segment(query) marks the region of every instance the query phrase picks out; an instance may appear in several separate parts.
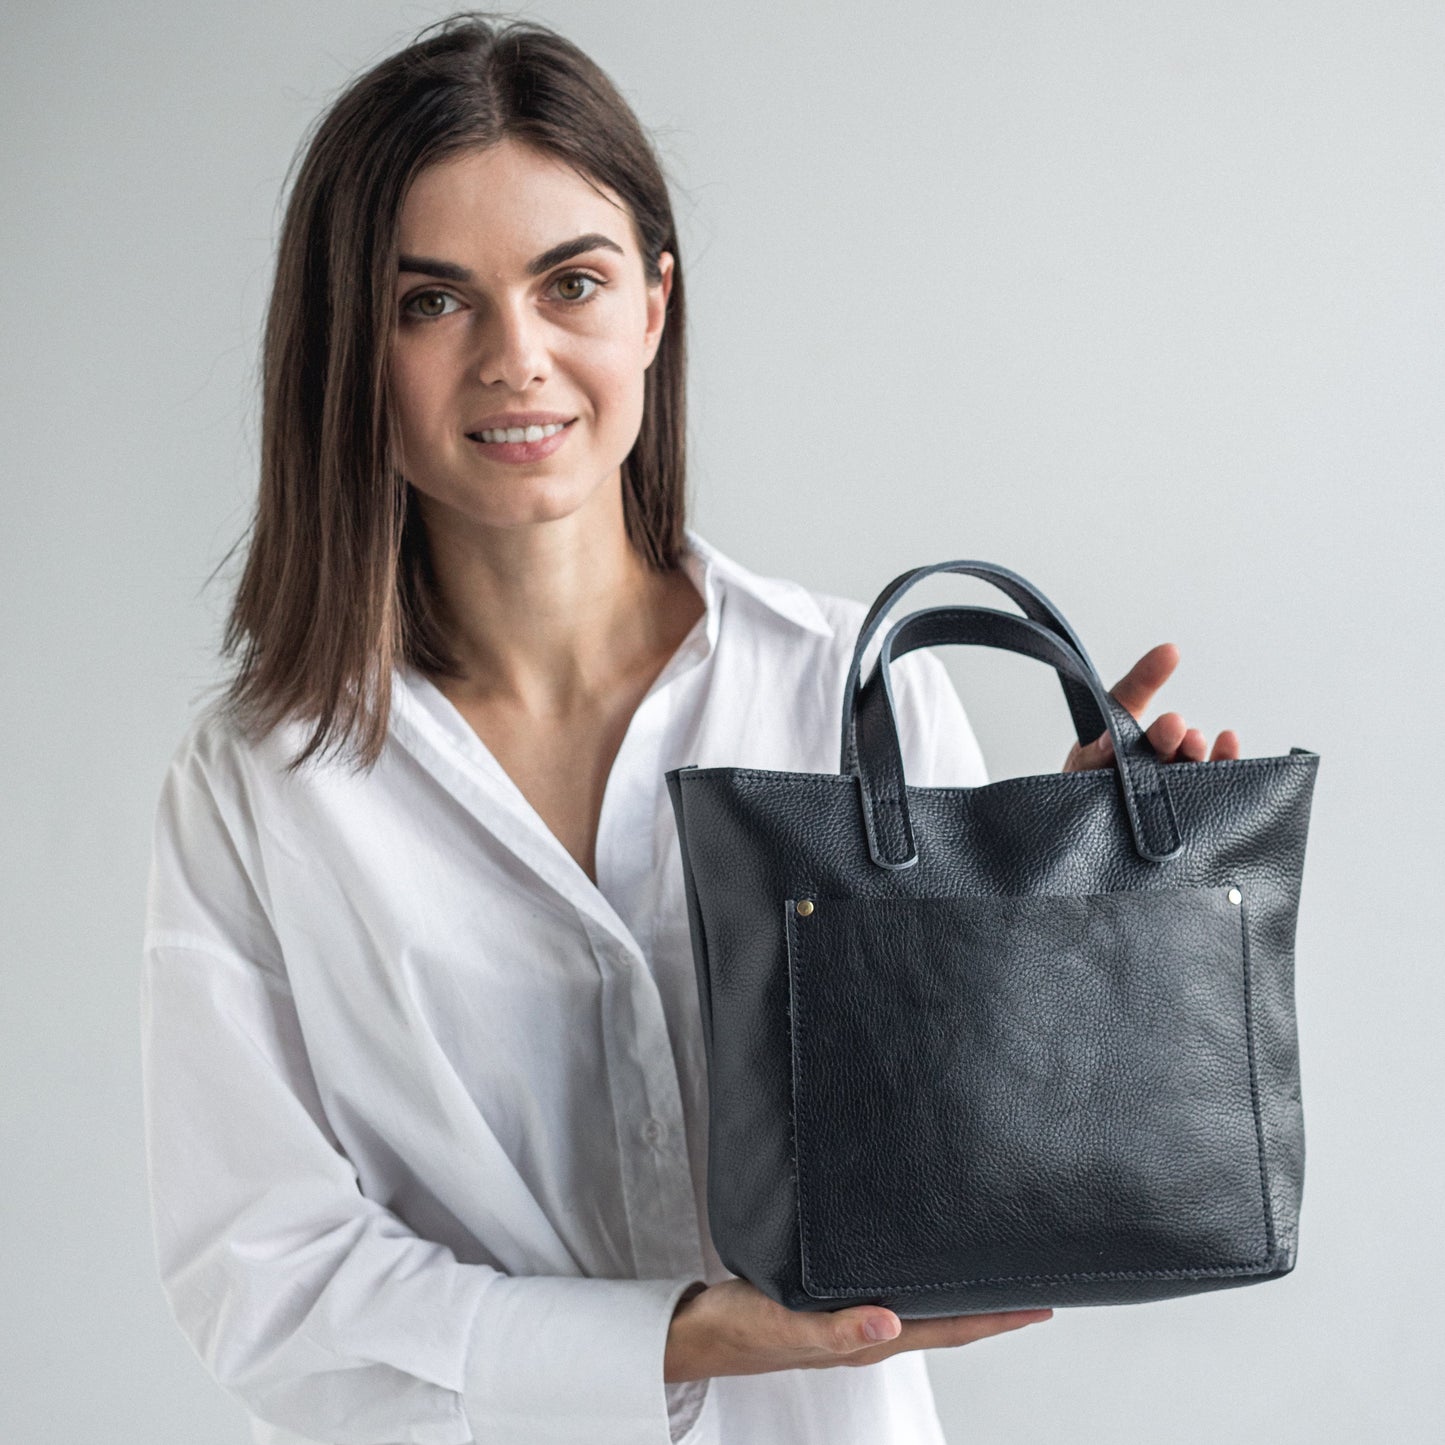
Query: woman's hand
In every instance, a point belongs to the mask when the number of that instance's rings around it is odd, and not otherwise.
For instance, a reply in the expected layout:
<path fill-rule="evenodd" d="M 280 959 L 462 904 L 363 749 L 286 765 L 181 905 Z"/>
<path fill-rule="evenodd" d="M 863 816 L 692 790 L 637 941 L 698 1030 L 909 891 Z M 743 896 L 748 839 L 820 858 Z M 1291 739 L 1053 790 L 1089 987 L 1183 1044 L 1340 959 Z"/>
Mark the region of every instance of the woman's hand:
<path fill-rule="evenodd" d="M 1142 726 L 1142 716 L 1150 700 L 1172 673 L 1179 661 L 1179 648 L 1167 642 L 1149 650 L 1109 692 Z M 1189 728 L 1180 714 L 1167 711 L 1145 729 L 1145 736 L 1163 762 L 1206 760 L 1206 737 L 1198 728 Z M 1062 771 L 1078 771 L 1107 766 L 1113 762 L 1112 742 L 1108 730 L 1085 747 L 1073 743 Z M 1239 738 L 1232 729 L 1220 732 L 1209 755 L 1209 760 L 1233 760 L 1239 758 Z"/>
<path fill-rule="evenodd" d="M 807 1368 L 868 1365 L 903 1351 L 962 1345 L 1052 1317 L 1051 1309 L 904 1320 L 882 1306 L 860 1306 L 826 1312 L 791 1311 L 740 1278 L 719 1282 L 681 1300 L 672 1318 L 665 1348 L 664 1382 Z M 871 1321 L 881 1322 L 889 1333 L 883 1341 L 873 1342 L 864 1334 L 864 1326 Z"/>

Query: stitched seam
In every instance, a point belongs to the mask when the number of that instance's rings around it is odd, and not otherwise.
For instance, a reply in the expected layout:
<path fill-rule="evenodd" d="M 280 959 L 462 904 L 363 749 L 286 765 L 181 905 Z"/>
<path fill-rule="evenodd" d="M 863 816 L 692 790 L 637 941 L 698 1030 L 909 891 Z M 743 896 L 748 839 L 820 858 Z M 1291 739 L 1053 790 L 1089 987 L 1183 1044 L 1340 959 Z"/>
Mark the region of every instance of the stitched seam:
<path fill-rule="evenodd" d="M 800 1269 L 805 1289 L 809 1270 L 808 1253 L 807 1215 L 803 1194 L 803 1173 L 800 1163 L 798 1084 L 800 1071 L 798 1061 L 798 1034 L 802 1025 L 799 1017 L 797 978 L 798 949 L 795 944 L 796 913 L 793 900 L 785 900 L 785 929 L 789 968 L 789 1014 L 790 1056 L 792 1067 L 791 1090 L 792 1160 L 795 1198 L 800 1242 Z"/>
<path fill-rule="evenodd" d="M 722 766 L 691 768 L 680 774 L 685 784 L 695 778 L 721 775 L 746 780 L 775 781 L 781 779 L 798 779 L 831 786 L 856 786 L 856 775 L 824 774 L 790 770 L 769 770 Z M 930 787 L 908 784 L 907 793 L 931 793 L 962 794 L 1025 784 L 1037 786 L 1080 786 L 1074 779 L 1090 779 L 1094 773 L 1107 773 L 1109 769 L 1092 769 L 1071 773 L 1053 773 L 1002 779 L 974 786 L 962 785 Z M 1314 766 L 1315 754 L 1275 758 L 1230 760 L 1224 765 L 1231 769 L 1250 768 L 1268 768 L 1285 769 L 1296 766 Z M 1220 766 L 1219 761 L 1186 761 L 1160 765 L 1172 770 L 1193 770 Z"/>
<path fill-rule="evenodd" d="M 1170 885 L 1160 890 L 1130 888 L 1096 889 L 1080 892 L 1003 893 L 999 892 L 972 893 L 914 894 L 896 896 L 853 893 L 830 894 L 813 892 L 804 895 L 819 905 L 825 902 L 843 903 L 863 902 L 875 910 L 887 907 L 915 908 L 919 903 L 936 902 L 964 902 L 975 905 L 997 902 L 1001 904 L 1015 904 L 1022 899 L 1037 901 L 1082 901 L 1149 892 L 1170 892 L 1213 893 L 1237 881 L 1232 874 L 1212 882 Z"/>
<path fill-rule="evenodd" d="M 871 854 L 876 857 L 882 854 L 891 860 L 901 855 L 916 853 L 910 824 L 893 826 L 893 814 L 883 815 L 876 806 L 870 806 L 865 797 L 862 811 Z M 878 794 L 875 802 L 891 803 L 901 811 L 906 808 L 906 799 L 894 794 Z"/>
<path fill-rule="evenodd" d="M 1252 997 L 1252 980 L 1247 922 L 1245 907 L 1247 901 L 1241 888 L 1241 901 L 1239 905 L 1244 994 L 1244 1022 L 1249 1065 L 1251 1098 L 1258 1150 L 1265 1238 L 1264 1260 L 1271 1258 L 1275 1249 L 1275 1234 L 1270 1197 L 1266 1152 L 1254 1040 Z"/>
<path fill-rule="evenodd" d="M 693 873 L 687 839 L 686 812 L 684 803 L 681 827 L 678 831 L 679 855 L 683 873 L 685 900 L 690 932 L 695 914 L 707 992 L 706 1013 L 702 1020 L 705 1028 L 704 1039 L 706 1056 L 710 1060 L 713 1047 L 712 1010 L 712 974 L 711 960 L 701 902 L 697 894 L 696 879 Z"/>
<path fill-rule="evenodd" d="M 1114 1271 L 986 1277 L 917 1285 L 881 1284 L 863 1284 L 831 1289 L 809 1287 L 809 1293 L 817 1297 L 846 1297 L 858 1294 L 887 1293 L 907 1293 L 988 1285 L 1042 1282 L 1068 1283 L 1112 1279 L 1179 1279 L 1262 1273 L 1270 1267 L 1269 1260 L 1262 1261 L 1243 1261 L 1210 1267 L 1141 1271 Z"/>
<path fill-rule="evenodd" d="M 1120 761 L 1116 759 L 1114 769 L 1119 775 L 1120 792 L 1122 793 L 1134 830 L 1136 838 L 1142 841 L 1149 835 L 1138 809 L 1133 781 L 1131 775 L 1122 769 Z"/>

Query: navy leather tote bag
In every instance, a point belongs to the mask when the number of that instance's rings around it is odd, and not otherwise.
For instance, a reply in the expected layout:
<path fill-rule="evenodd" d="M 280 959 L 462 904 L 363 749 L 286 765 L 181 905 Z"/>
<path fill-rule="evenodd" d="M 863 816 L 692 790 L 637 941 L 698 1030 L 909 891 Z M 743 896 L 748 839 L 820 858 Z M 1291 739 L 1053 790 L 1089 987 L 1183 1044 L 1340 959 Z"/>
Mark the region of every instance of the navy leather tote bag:
<path fill-rule="evenodd" d="M 906 1318 L 1049 1306 L 1135 1303 L 1279 1278 L 1294 1268 L 1305 1154 L 1293 981 L 1295 929 L 1317 754 L 1296 747 L 1282 757 L 1161 764 L 1132 716 L 1106 691 L 1080 640 L 1045 596 L 1013 571 L 965 559 L 909 570 L 884 587 L 860 629 L 842 699 L 839 772 L 819 774 L 691 765 L 665 772 L 680 846 L 709 1078 L 709 1227 L 724 1265 L 789 1309 L 818 1311 L 877 1303 Z M 1115 766 L 959 787 L 912 787 L 904 775 L 888 667 L 914 647 L 941 645 L 1000 647 L 1038 660 L 1057 672 L 1081 744 L 1111 732 Z M 937 571 L 982 577 L 1002 590 L 1024 614 L 982 607 L 924 608 L 893 624 L 863 685 L 859 664 L 883 614 L 911 585 Z"/>

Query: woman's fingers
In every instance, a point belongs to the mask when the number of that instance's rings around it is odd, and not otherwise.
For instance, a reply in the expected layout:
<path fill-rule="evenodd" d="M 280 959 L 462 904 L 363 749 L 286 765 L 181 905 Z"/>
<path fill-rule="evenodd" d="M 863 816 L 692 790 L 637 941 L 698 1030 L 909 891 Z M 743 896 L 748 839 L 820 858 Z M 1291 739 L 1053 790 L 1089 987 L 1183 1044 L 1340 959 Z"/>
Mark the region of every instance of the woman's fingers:
<path fill-rule="evenodd" d="M 968 1344 L 995 1335 L 1019 1329 L 1052 1318 L 1052 1309 L 1036 1309 L 957 1316 L 902 1320 L 900 1332 L 891 1340 L 862 1348 L 836 1347 L 836 1352 L 845 1356 L 839 1363 L 854 1365 L 870 1364 L 905 1350 L 948 1348 Z"/>
<path fill-rule="evenodd" d="M 1146 738 L 1161 761 L 1169 762 L 1174 760 L 1189 730 L 1182 716 L 1175 712 L 1167 712 L 1156 719 L 1145 731 Z"/>
<path fill-rule="evenodd" d="M 664 1380 L 668 1382 L 796 1369 L 869 1364 L 905 1350 L 961 1345 L 1047 1319 L 1053 1310 L 1037 1309 L 905 1321 L 882 1306 L 860 1306 L 821 1312 L 788 1310 L 739 1277 L 733 1277 L 681 1298 L 670 1322 L 664 1356 Z M 864 1328 L 872 1320 L 897 1333 L 881 1341 L 870 1340 Z"/>
<path fill-rule="evenodd" d="M 1234 760 L 1240 756 L 1238 735 L 1231 729 L 1220 732 L 1211 751 L 1204 731 L 1189 726 L 1178 712 L 1160 714 L 1143 732 L 1156 756 L 1164 763 L 1183 761 Z M 1180 655 L 1177 645 L 1163 642 L 1146 652 L 1111 690 L 1111 695 L 1139 722 L 1153 697 L 1174 672 Z M 1087 745 L 1072 744 L 1062 770 L 1081 771 L 1111 766 L 1114 761 L 1112 742 L 1107 731 Z"/>
<path fill-rule="evenodd" d="M 1082 771 L 1107 766 L 1113 759 L 1112 739 L 1106 730 L 1101 736 L 1082 748 L 1076 741 L 1072 744 L 1062 770 L 1066 772 L 1073 771 Z"/>
<path fill-rule="evenodd" d="M 1164 762 L 1217 760 L 1237 760 L 1240 756 L 1240 743 L 1237 733 L 1230 729 L 1222 730 L 1210 751 L 1206 736 L 1200 729 L 1188 727 L 1180 713 L 1165 713 L 1154 721 L 1144 732 L 1154 752 Z M 1106 732 L 1086 746 L 1072 744 L 1063 771 L 1081 771 L 1109 766 L 1114 760 L 1110 734 Z"/>
<path fill-rule="evenodd" d="M 1177 667 L 1180 655 L 1178 647 L 1170 642 L 1157 645 L 1144 654 L 1110 691 L 1111 695 L 1137 719 L 1141 718 L 1150 701 Z"/>
<path fill-rule="evenodd" d="M 1177 666 L 1180 654 L 1176 644 L 1162 643 L 1147 651 L 1109 692 L 1136 720 L 1140 719 L 1152 698 L 1168 679 Z M 1113 761 L 1113 746 L 1107 731 L 1087 745 L 1072 744 L 1063 771 L 1082 771 L 1109 766 Z M 1167 744 L 1170 758 L 1177 751 L 1186 730 L 1178 714 L 1166 714 L 1165 718 L 1178 719 L 1177 736 L 1174 723 L 1166 723 L 1159 736 L 1155 731 L 1165 719 L 1158 720 L 1147 733 L 1157 753 L 1161 750 L 1161 743 Z"/>
<path fill-rule="evenodd" d="M 1146 736 L 1162 760 L 1168 762 L 1183 761 L 1226 760 L 1237 760 L 1240 756 L 1240 743 L 1237 733 L 1231 729 L 1222 730 L 1214 742 L 1213 750 L 1209 750 L 1206 736 L 1200 729 L 1187 727 L 1179 714 L 1169 713 L 1161 716 L 1146 732 Z"/>
<path fill-rule="evenodd" d="M 1205 761 L 1208 744 L 1202 731 L 1196 728 L 1189 728 L 1180 744 L 1175 760 Z"/>
<path fill-rule="evenodd" d="M 905 1348 L 904 1337 L 908 1327 L 893 1311 L 855 1307 L 835 1312 L 799 1315 L 795 1326 L 808 1344 L 823 1347 L 838 1355 L 856 1355 L 861 1362 L 871 1362 Z M 871 1325 L 879 1338 L 873 1338 L 867 1331 Z"/>
<path fill-rule="evenodd" d="M 1211 754 L 1211 760 L 1237 760 L 1240 756 L 1240 744 L 1238 736 L 1235 731 L 1226 729 L 1219 734 Z"/>
<path fill-rule="evenodd" d="M 964 1344 L 1046 1320 L 1052 1316 L 1052 1309 L 999 1312 L 967 1316 L 956 1316 L 904 1321 L 898 1344 L 910 1349 L 941 1348 Z"/>

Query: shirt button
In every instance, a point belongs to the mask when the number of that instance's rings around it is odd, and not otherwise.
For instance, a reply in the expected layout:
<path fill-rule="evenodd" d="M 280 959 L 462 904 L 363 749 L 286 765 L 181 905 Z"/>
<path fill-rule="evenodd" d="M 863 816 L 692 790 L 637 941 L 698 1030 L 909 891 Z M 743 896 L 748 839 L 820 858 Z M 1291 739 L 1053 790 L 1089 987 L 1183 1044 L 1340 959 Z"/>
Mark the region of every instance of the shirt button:
<path fill-rule="evenodd" d="M 663 1136 L 664 1130 L 659 1121 L 653 1118 L 649 1118 L 644 1123 L 641 1130 L 642 1136 L 648 1143 L 656 1144 Z"/>

